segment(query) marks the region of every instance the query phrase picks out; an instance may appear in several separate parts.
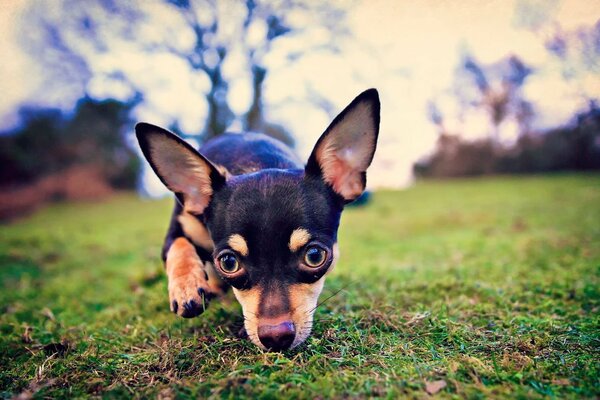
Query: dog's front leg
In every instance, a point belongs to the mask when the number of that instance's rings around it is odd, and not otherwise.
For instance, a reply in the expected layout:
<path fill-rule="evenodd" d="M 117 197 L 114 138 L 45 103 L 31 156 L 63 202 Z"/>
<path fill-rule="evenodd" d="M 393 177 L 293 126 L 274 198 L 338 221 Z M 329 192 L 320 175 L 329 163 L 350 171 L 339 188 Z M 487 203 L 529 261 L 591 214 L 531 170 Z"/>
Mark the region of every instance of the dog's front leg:
<path fill-rule="evenodd" d="M 171 311 L 185 318 L 196 317 L 204 311 L 210 299 L 223 293 L 222 289 L 218 282 L 218 278 L 212 269 L 212 265 L 205 265 L 199 257 L 193 244 L 184 237 L 178 237 L 172 243 L 166 255 L 166 271 L 168 279 L 168 288 Z"/>

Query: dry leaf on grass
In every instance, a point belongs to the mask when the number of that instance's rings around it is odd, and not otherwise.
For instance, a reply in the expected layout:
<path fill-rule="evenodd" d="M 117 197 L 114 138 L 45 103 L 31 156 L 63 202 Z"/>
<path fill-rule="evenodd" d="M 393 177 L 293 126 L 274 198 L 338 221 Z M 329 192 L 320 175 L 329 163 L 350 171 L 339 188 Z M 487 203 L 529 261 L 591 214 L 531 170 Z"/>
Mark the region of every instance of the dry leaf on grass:
<path fill-rule="evenodd" d="M 425 390 L 429 395 L 433 395 L 437 393 L 446 387 L 447 385 L 446 381 L 442 380 L 438 380 L 436 381 L 426 381 L 425 384 Z"/>
<path fill-rule="evenodd" d="M 24 331 L 21 337 L 23 343 L 27 343 L 27 344 L 32 342 L 32 338 L 31 335 L 33 328 L 27 325 L 26 325 L 24 329 Z"/>
<path fill-rule="evenodd" d="M 404 323 L 406 326 L 410 326 L 418 324 L 430 316 L 430 312 L 427 311 L 422 313 L 417 313 L 412 316 L 412 318 Z"/>
<path fill-rule="evenodd" d="M 49 379 L 45 380 L 35 380 L 31 381 L 26 389 L 13 398 L 19 400 L 29 400 L 35 398 L 35 394 L 40 390 L 46 387 L 53 386 L 56 381 L 55 379 Z"/>
<path fill-rule="evenodd" d="M 41 314 L 46 317 L 52 321 L 56 321 L 55 317 L 53 313 L 49 308 L 45 307 L 41 310 Z"/>

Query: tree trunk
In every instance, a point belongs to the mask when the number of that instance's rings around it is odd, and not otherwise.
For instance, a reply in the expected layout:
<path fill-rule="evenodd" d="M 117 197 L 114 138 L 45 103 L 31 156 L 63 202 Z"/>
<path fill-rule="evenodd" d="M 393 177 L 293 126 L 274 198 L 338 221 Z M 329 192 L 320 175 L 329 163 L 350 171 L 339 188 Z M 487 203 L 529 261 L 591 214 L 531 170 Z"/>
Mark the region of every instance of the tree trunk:
<path fill-rule="evenodd" d="M 229 106 L 227 100 L 228 84 L 223 78 L 221 71 L 223 56 L 220 63 L 213 68 L 206 71 L 211 81 L 211 90 L 206 94 L 206 98 L 208 106 L 208 112 L 206 124 L 203 133 L 204 140 L 208 140 L 224 133 L 234 118 L 234 115 Z"/>
<path fill-rule="evenodd" d="M 263 85 L 266 75 L 266 69 L 256 65 L 252 65 L 252 79 L 253 98 L 251 106 L 245 116 L 244 127 L 245 131 L 255 131 L 260 132 L 264 130 L 264 120 L 262 98 L 262 93 Z"/>

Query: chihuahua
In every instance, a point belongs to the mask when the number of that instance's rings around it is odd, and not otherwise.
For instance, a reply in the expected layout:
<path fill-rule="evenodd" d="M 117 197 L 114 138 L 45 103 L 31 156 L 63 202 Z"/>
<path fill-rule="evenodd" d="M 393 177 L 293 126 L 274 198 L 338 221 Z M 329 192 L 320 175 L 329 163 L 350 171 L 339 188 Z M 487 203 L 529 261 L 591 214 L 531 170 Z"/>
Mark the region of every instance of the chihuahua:
<path fill-rule="evenodd" d="M 176 135 L 152 124 L 138 123 L 135 130 L 143 154 L 158 177 L 175 194 L 176 200 L 162 253 L 168 280 L 168 288 L 171 311 L 185 318 L 196 317 L 204 311 L 208 301 L 223 294 L 230 285 L 242 308 L 245 329 L 250 340 L 262 349 L 280 351 L 296 347 L 310 335 L 315 308 L 327 274 L 331 272 L 338 258 L 337 232 L 343 208 L 363 193 L 366 183 L 366 173 L 376 150 L 380 118 L 379 96 L 375 89 L 369 89 L 358 96 L 336 117 L 317 142 L 305 166 L 289 147 L 281 142 L 260 133 L 224 134 L 208 141 L 198 151 Z"/>

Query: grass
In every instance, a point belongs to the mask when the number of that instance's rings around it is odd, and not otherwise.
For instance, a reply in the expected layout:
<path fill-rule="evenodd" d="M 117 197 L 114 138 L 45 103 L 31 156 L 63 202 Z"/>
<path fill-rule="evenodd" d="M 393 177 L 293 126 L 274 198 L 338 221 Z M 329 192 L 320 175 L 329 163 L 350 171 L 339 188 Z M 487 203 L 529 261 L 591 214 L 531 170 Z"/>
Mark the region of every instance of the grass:
<path fill-rule="evenodd" d="M 303 347 L 283 354 L 265 353 L 233 334 L 241 325 L 240 308 L 230 294 L 197 319 L 184 320 L 169 313 L 165 279 L 158 254 L 170 211 L 171 201 L 144 201 L 125 195 L 101 204 L 56 204 L 26 219 L 0 229 L 0 396 L 50 397 L 187 397 L 250 398 L 427 397 L 426 389 L 440 397 L 477 398 L 600 397 L 600 175 L 562 175 L 548 177 L 503 178 L 420 183 L 409 190 L 376 192 L 369 207 L 345 211 L 340 232 L 341 261 L 327 283 L 322 299 L 330 297 L 317 311 L 315 332 Z"/>

